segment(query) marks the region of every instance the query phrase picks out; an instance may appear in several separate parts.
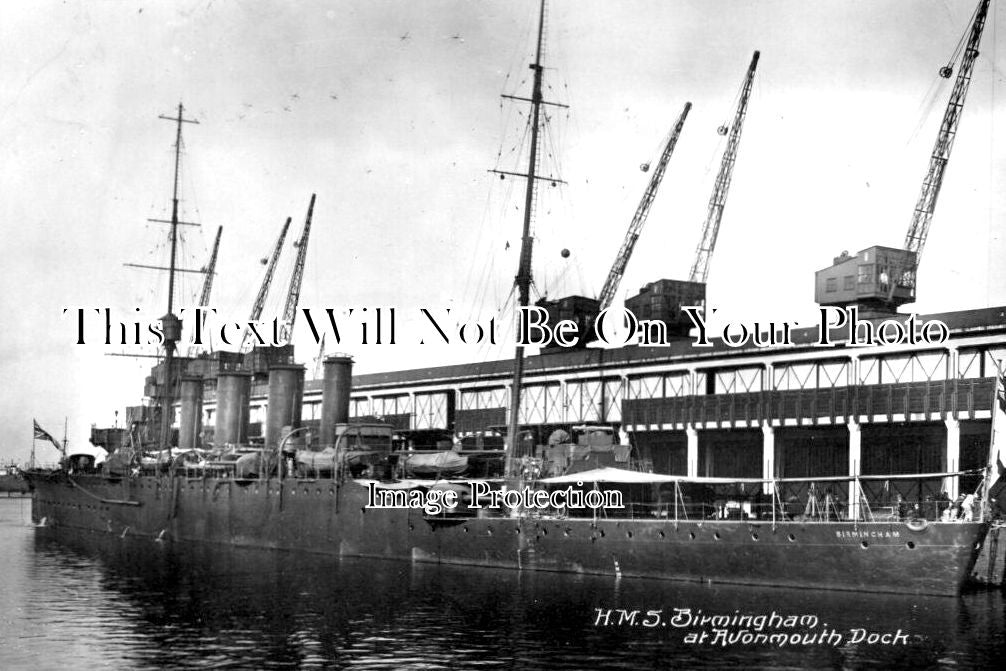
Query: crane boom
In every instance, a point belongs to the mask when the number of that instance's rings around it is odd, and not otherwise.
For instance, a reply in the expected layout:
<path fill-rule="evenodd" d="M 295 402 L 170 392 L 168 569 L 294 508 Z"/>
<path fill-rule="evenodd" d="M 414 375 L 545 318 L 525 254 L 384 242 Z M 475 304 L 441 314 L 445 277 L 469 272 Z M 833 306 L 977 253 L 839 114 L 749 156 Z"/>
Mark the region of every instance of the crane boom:
<path fill-rule="evenodd" d="M 198 305 L 202 307 L 208 306 L 215 276 L 215 268 L 218 254 L 222 231 L 222 225 L 217 231 L 213 248 L 210 259 L 204 270 L 205 276 Z M 199 348 L 196 344 L 192 344 L 189 349 L 189 356 L 195 356 Z M 206 315 L 202 315 L 203 326 L 205 326 Z"/>
<path fill-rule="evenodd" d="M 265 302 L 288 229 L 292 219 L 288 217 L 284 224 L 267 266 L 266 272 L 250 314 L 249 321 L 255 321 L 259 319 L 264 308 Z M 246 330 L 243 337 L 240 349 L 243 350 L 250 336 L 250 330 Z"/>
<path fill-rule="evenodd" d="M 686 102 L 682 111 L 672 131 L 651 178 L 627 230 L 626 235 L 601 291 L 599 298 L 601 310 L 609 307 L 614 297 L 635 245 L 648 216 L 649 211 L 665 172 L 667 165 L 675 147 L 687 116 L 691 108 L 691 102 Z"/>
<path fill-rule="evenodd" d="M 208 306 L 210 297 L 214 280 L 215 270 L 222 230 L 222 227 L 218 227 L 213 248 L 210 259 L 205 271 L 206 275 L 200 296 L 199 306 Z"/>
<path fill-rule="evenodd" d="M 958 73 L 940 128 L 931 157 L 928 170 L 923 182 L 904 243 L 904 250 L 916 253 L 915 267 L 917 267 L 929 230 L 946 168 L 951 152 L 971 79 L 973 67 L 976 59 L 990 0 L 980 0 L 974 19 Z"/>
<path fill-rule="evenodd" d="M 755 50 L 747 72 L 734 119 L 729 131 L 727 145 L 722 158 L 720 167 L 709 202 L 707 216 L 704 226 L 702 239 L 697 248 L 694 262 L 690 271 L 690 281 L 705 283 L 708 275 L 711 258 L 714 250 L 729 188 L 749 99 L 760 52 Z"/>
<path fill-rule="evenodd" d="M 302 234 L 297 243 L 298 253 L 291 277 L 284 312 L 284 321 L 286 325 L 287 333 L 292 333 L 297 307 L 299 300 L 309 238 L 316 194 L 312 194 Z"/>

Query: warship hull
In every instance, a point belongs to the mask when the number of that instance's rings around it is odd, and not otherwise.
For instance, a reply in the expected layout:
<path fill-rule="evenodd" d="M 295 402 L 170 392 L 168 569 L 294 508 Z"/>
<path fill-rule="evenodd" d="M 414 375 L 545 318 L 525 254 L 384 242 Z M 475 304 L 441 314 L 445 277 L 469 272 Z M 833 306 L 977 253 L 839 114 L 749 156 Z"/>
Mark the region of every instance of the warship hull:
<path fill-rule="evenodd" d="M 113 481 L 101 475 L 30 474 L 34 487 L 32 518 L 39 525 L 177 543 L 201 543 L 353 557 L 679 580 L 913 594 L 956 595 L 965 589 L 989 527 L 985 522 L 956 522 L 907 525 L 903 522 L 829 522 L 562 518 L 541 516 L 429 517 L 419 509 L 368 509 L 368 489 L 357 481 L 256 480 L 139 476 Z"/>

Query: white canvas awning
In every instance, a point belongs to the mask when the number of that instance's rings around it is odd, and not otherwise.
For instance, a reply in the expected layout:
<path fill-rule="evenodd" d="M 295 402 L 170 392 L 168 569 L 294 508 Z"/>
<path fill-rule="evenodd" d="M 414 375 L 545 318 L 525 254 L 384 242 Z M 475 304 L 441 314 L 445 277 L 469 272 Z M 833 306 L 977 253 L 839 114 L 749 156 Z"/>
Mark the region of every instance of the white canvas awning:
<path fill-rule="evenodd" d="M 560 484 L 596 482 L 604 482 L 636 484 L 675 482 L 682 482 L 704 484 L 759 483 L 764 482 L 760 479 L 749 479 L 702 477 L 691 478 L 680 476 L 647 473 L 609 467 L 605 467 L 587 471 L 544 479 L 540 482 L 547 484 Z"/>
<path fill-rule="evenodd" d="M 777 478 L 773 479 L 753 478 L 691 477 L 647 473 L 607 467 L 539 480 L 545 484 L 561 484 L 597 482 L 624 483 L 683 483 L 716 485 L 723 484 L 749 484 L 803 482 L 845 482 L 856 479 L 854 476 L 828 476 L 816 478 Z M 981 470 L 940 473 L 882 475 L 860 475 L 859 480 L 929 479 L 977 473 Z"/>

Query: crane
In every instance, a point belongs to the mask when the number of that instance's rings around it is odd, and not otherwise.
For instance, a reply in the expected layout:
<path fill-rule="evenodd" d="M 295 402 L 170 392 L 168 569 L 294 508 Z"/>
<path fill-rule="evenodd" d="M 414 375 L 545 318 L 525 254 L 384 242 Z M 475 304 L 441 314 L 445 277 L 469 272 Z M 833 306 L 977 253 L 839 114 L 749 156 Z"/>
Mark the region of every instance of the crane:
<path fill-rule="evenodd" d="M 610 306 L 636 243 L 648 216 L 649 211 L 665 172 L 667 165 L 675 147 L 687 116 L 691 108 L 691 102 L 686 102 L 680 116 L 675 124 L 646 189 L 627 230 L 625 238 L 604 284 L 599 297 L 599 309 L 603 310 Z"/>
<path fill-rule="evenodd" d="M 208 306 L 212 289 L 215 273 L 215 268 L 218 254 L 222 231 L 222 227 L 218 227 L 212 252 L 208 263 L 204 270 L 205 276 L 204 281 L 199 300 L 198 306 L 203 307 Z M 194 356 L 198 347 L 194 345 L 189 348 L 189 356 Z M 205 326 L 205 315 L 203 315 L 204 323 Z"/>
<path fill-rule="evenodd" d="M 208 306 L 213 284 L 216 264 L 222 231 L 222 227 L 218 227 L 213 248 L 209 262 L 206 267 L 204 272 L 206 274 L 200 296 L 199 306 Z"/>
<path fill-rule="evenodd" d="M 323 364 L 325 357 L 325 333 L 323 333 L 319 343 L 319 348 L 318 353 L 314 361 L 315 366 L 314 367 L 313 379 L 322 379 Z"/>
<path fill-rule="evenodd" d="M 296 311 L 299 300 L 309 238 L 316 194 L 312 194 L 310 201 L 302 234 L 296 243 L 298 252 L 291 276 L 283 317 L 287 338 L 291 336 L 296 315 Z"/>
<path fill-rule="evenodd" d="M 696 250 L 695 259 L 691 268 L 689 281 L 694 282 L 705 283 L 708 275 L 711 258 L 714 250 L 730 184 L 748 104 L 760 52 L 755 50 L 747 72 L 734 119 L 729 129 L 727 143 L 709 202 L 707 216 L 704 226 L 702 238 Z M 727 129 L 721 127 L 720 132 L 727 132 Z"/>
<path fill-rule="evenodd" d="M 852 257 L 846 251 L 829 267 L 817 272 L 815 298 L 820 305 L 856 306 L 864 317 L 889 315 L 901 305 L 915 301 L 917 270 L 932 221 L 937 201 L 963 110 L 990 2 L 986 0 L 979 0 L 969 28 L 962 37 L 948 64 L 939 70 L 940 77 L 949 79 L 953 74 L 953 62 L 963 53 L 959 69 L 935 142 L 902 248 L 876 246 L 865 249 Z"/>
<path fill-rule="evenodd" d="M 942 182 L 956 135 L 978 50 L 989 5 L 989 0 L 981 0 L 976 10 L 955 83 L 950 96 L 932 153 L 928 169 L 917 200 L 903 246 L 904 250 L 915 255 L 909 266 L 892 277 L 890 292 L 900 282 L 903 286 L 914 287 L 915 275 L 931 224 Z M 940 75 L 948 79 L 952 72 L 952 67 L 948 65 L 940 70 Z"/>
<path fill-rule="evenodd" d="M 265 302 L 286 235 L 292 219 L 288 217 L 284 224 L 270 259 L 249 318 L 250 322 L 257 321 L 261 315 L 264 308 Z M 239 349 L 243 352 L 251 333 L 251 330 L 246 330 L 242 339 L 241 345 Z"/>

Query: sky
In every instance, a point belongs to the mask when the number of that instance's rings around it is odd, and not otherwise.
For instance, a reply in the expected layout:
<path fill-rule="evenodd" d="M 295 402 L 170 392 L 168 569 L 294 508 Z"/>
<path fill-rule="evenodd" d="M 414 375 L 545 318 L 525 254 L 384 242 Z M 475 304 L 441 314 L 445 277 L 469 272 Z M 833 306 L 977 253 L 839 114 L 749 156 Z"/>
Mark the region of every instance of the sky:
<path fill-rule="evenodd" d="M 110 307 L 118 321 L 153 323 L 166 311 L 165 276 L 122 264 L 166 264 L 168 227 L 146 220 L 170 217 L 175 128 L 168 120 L 183 103 L 186 117 L 180 179 L 180 219 L 202 225 L 182 228 L 179 266 L 205 267 L 217 225 L 224 229 L 211 303 L 226 322 L 246 320 L 283 220 L 293 218 L 264 318 L 280 313 L 309 199 L 317 194 L 300 304 L 314 313 L 395 307 L 399 320 L 396 345 L 361 344 L 361 333 L 344 323 L 343 342 L 326 350 L 352 353 L 359 373 L 508 357 L 512 340 L 507 305 L 517 264 L 524 186 L 487 170 L 525 170 L 527 105 L 500 95 L 529 96 L 537 3 L 454 1 L 97 2 L 44 0 L 0 5 L 0 208 L 3 231 L 0 302 L 0 461 L 28 459 L 32 417 L 60 438 L 66 421 L 71 446 L 86 445 L 90 425 L 111 426 L 125 406 L 139 404 L 149 359 L 109 354 L 152 354 L 154 347 L 103 343 L 103 325 L 92 321 L 80 346 L 73 309 Z M 937 76 L 965 32 L 976 3 L 971 0 L 768 1 L 553 0 L 548 4 L 543 57 L 546 99 L 569 107 L 547 106 L 540 172 L 562 183 L 541 185 L 535 211 L 535 276 L 537 295 L 598 294 L 650 175 L 640 167 L 655 160 L 686 100 L 694 104 L 615 302 L 659 278 L 686 279 L 724 144 L 715 129 L 730 120 L 752 52 L 762 53 L 708 284 L 708 303 L 724 321 L 814 321 L 813 275 L 842 251 L 902 243 L 953 81 Z M 958 135 L 920 269 L 917 313 L 1006 305 L 1006 195 L 993 187 L 1006 178 L 1003 125 L 1006 11 L 993 2 Z M 463 344 L 454 336 L 461 323 L 495 320 L 497 346 Z M 295 333 L 299 359 L 312 368 L 318 349 L 300 316 Z M 177 305 L 194 307 L 203 278 L 189 273 L 179 287 Z M 419 309 L 429 309 L 453 338 L 441 344 Z"/>

